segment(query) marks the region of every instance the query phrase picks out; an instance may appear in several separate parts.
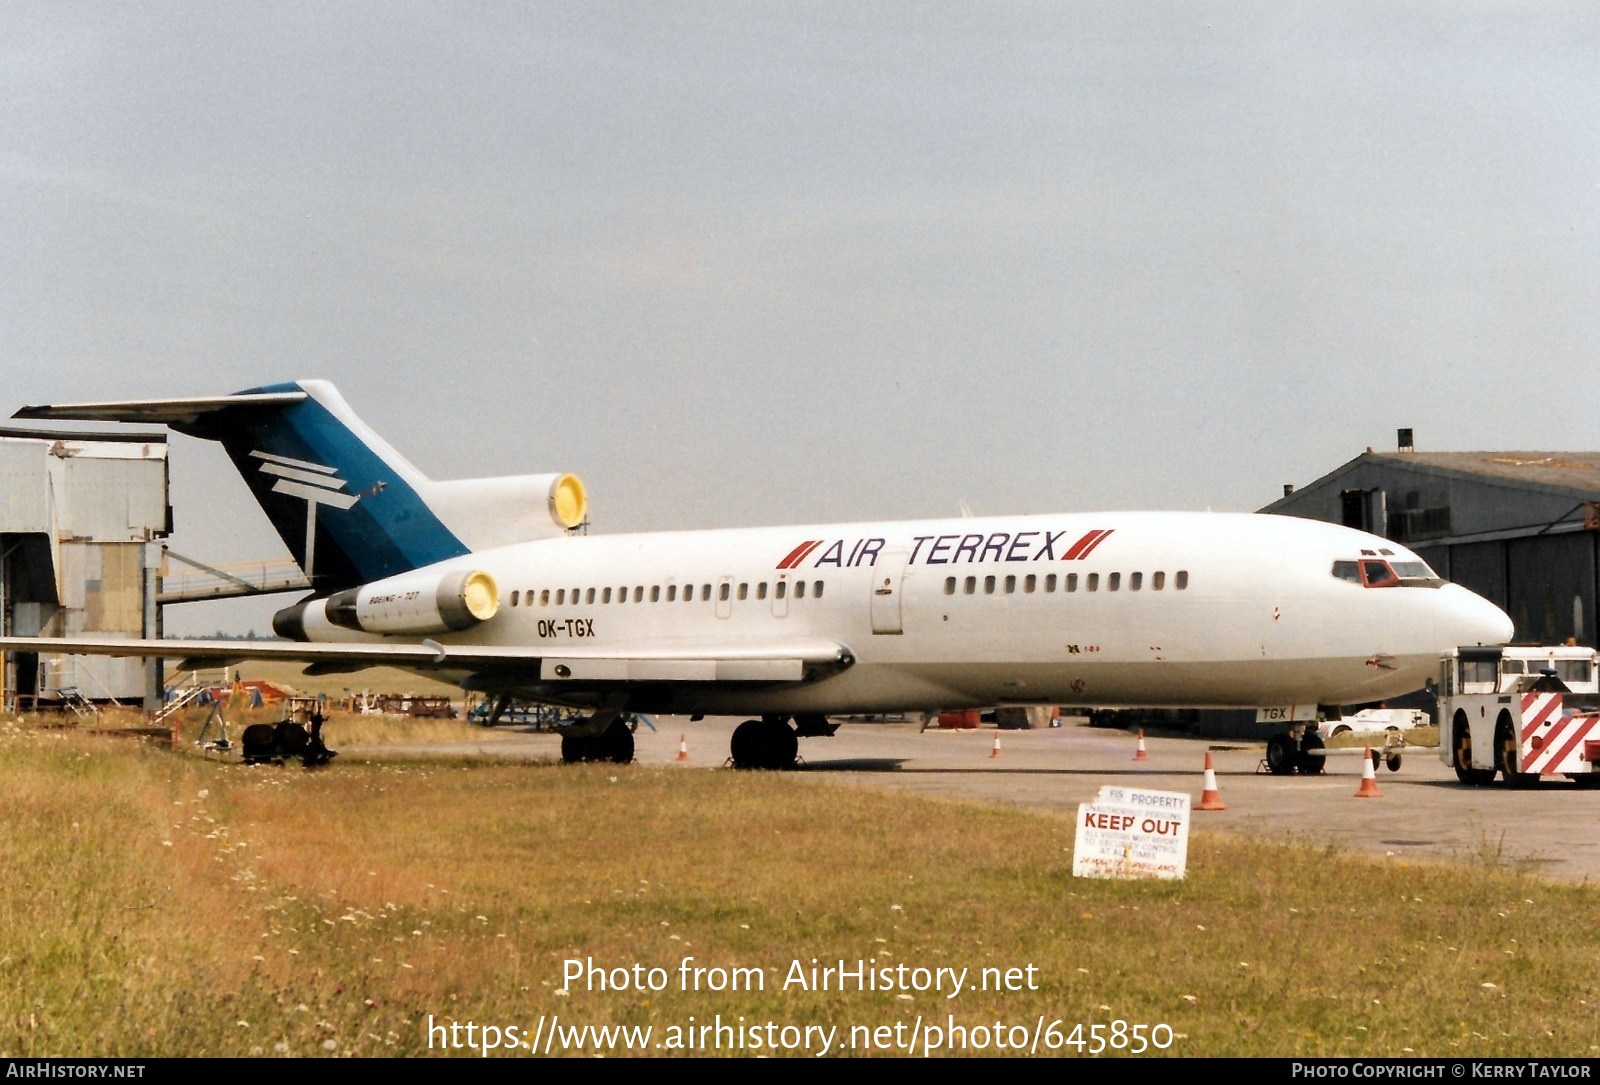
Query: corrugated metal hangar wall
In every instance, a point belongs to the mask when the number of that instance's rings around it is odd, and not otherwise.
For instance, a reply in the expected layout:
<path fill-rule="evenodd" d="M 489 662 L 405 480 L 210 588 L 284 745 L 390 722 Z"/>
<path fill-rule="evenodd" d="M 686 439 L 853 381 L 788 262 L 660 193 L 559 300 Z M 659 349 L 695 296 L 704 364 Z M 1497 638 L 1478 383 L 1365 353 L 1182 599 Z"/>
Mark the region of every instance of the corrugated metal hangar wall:
<path fill-rule="evenodd" d="M 159 636 L 157 597 L 160 540 L 169 533 L 167 449 L 165 434 L 117 435 L 0 430 L 0 627 L 5 634 L 61 636 L 90 635 Z M 41 656 L 31 653 L 8 655 L 2 687 L 6 708 L 24 707 L 76 693 L 89 700 L 159 705 L 160 683 L 155 661 L 84 656 Z"/>

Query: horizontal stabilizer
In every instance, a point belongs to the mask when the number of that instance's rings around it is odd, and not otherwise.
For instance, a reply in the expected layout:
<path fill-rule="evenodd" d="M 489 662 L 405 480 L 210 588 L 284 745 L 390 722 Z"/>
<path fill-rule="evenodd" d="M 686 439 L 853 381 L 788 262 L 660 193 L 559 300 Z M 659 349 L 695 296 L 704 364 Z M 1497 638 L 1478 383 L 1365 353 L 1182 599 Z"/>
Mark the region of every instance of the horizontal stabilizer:
<path fill-rule="evenodd" d="M 291 406 L 308 398 L 305 391 L 283 391 L 240 394 L 220 397 L 205 397 L 24 406 L 12 416 L 21 419 L 47 419 L 108 422 L 158 423 L 180 427 L 193 424 L 205 416 L 242 408 L 258 409 Z"/>

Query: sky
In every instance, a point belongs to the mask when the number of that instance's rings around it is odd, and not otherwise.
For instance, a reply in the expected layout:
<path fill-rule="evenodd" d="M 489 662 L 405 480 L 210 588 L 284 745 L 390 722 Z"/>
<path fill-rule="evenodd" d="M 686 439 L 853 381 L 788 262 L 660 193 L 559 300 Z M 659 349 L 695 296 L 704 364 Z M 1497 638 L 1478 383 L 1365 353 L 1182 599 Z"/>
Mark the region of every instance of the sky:
<path fill-rule="evenodd" d="M 593 532 L 1138 508 L 1254 510 L 1413 427 L 1418 450 L 1594 450 L 1600 298 L 1600 6 L 1533 2 L 796 2 L 73 3 L 12 0 L 0 12 L 0 418 L 25 404 L 215 394 L 296 378 L 331 379 L 361 416 L 435 479 L 570 470 L 589 488 Z M 174 550 L 217 564 L 286 554 L 216 445 L 173 437 Z M 169 635 L 263 628 L 284 598 L 168 608 Z"/>

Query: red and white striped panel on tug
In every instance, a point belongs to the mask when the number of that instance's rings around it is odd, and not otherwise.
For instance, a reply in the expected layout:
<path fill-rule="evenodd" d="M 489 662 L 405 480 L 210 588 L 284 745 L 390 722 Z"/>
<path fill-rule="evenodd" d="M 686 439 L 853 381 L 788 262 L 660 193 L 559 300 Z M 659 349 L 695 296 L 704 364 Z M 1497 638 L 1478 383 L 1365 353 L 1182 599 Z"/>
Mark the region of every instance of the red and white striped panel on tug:
<path fill-rule="evenodd" d="M 1600 716 L 1563 714 L 1561 693 L 1529 692 L 1521 695 L 1521 724 L 1520 737 L 1522 772 L 1543 774 L 1594 772 L 1586 756 L 1586 741 L 1591 735 L 1600 739 Z"/>

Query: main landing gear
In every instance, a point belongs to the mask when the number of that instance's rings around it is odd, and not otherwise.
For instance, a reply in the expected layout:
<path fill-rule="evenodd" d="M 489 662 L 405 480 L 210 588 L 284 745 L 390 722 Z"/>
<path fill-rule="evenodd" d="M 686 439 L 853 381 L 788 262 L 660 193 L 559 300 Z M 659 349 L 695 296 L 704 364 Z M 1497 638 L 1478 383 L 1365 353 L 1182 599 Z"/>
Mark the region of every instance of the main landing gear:
<path fill-rule="evenodd" d="M 629 724 L 619 719 L 611 723 L 604 732 L 598 735 L 587 735 L 564 733 L 561 740 L 561 750 L 563 761 L 567 763 L 592 762 L 608 762 L 624 764 L 633 762 L 635 748 L 634 733 Z"/>
<path fill-rule="evenodd" d="M 798 736 L 785 717 L 765 717 L 744 721 L 734 730 L 730 743 L 730 759 L 733 767 L 744 769 L 783 769 L 793 767 L 798 756 Z"/>
<path fill-rule="evenodd" d="M 786 769 L 796 766 L 798 754 L 798 738 L 831 736 L 837 729 L 837 724 L 830 723 L 824 716 L 804 715 L 795 717 L 792 727 L 787 716 L 772 715 L 742 722 L 734 731 L 730 743 L 730 764 L 737 769 Z"/>
<path fill-rule="evenodd" d="M 608 702 L 591 716 L 562 728 L 561 749 L 563 761 L 567 763 L 593 762 L 632 763 L 635 751 L 634 732 L 637 718 L 625 716 L 623 699 Z"/>

